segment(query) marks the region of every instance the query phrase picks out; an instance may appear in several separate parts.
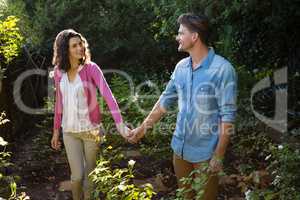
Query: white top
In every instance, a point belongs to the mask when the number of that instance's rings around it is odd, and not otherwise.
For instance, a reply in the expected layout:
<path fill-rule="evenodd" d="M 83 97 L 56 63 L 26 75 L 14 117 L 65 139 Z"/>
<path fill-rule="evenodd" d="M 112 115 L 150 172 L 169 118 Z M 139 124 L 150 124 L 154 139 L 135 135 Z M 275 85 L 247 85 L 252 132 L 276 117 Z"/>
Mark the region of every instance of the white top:
<path fill-rule="evenodd" d="M 60 83 L 60 87 L 62 94 L 63 111 L 62 118 L 62 126 L 63 132 L 81 132 L 86 131 L 93 130 L 100 127 L 100 125 L 92 125 L 89 118 L 89 113 L 88 108 L 87 99 L 85 95 L 82 81 L 80 77 L 77 72 L 75 79 L 71 82 L 69 81 L 67 73 L 62 73 L 62 78 Z"/>

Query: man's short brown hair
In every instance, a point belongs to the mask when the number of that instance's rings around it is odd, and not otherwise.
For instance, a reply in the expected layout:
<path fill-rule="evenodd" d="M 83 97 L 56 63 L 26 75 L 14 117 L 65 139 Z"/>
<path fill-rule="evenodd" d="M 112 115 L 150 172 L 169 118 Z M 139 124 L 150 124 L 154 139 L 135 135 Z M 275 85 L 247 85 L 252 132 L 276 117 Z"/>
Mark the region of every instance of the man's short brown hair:
<path fill-rule="evenodd" d="M 199 35 L 200 40 L 207 46 L 208 46 L 209 40 L 209 21 L 207 16 L 203 15 L 198 15 L 191 13 L 185 13 L 181 15 L 180 15 L 177 20 L 178 23 L 185 26 L 186 27 L 192 32 L 197 32 Z"/>

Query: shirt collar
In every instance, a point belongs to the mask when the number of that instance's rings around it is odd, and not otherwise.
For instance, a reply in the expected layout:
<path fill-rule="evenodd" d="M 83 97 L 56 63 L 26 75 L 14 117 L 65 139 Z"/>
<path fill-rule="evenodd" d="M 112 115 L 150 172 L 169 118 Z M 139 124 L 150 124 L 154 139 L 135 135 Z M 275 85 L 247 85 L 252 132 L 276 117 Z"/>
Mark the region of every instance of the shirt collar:
<path fill-rule="evenodd" d="M 199 68 L 203 68 L 205 69 L 210 67 L 208 66 L 210 66 L 215 55 L 214 49 L 211 47 L 209 47 L 209 50 L 207 55 L 203 60 L 194 70 L 197 70 Z M 189 63 L 192 68 L 192 59 L 190 56 Z"/>

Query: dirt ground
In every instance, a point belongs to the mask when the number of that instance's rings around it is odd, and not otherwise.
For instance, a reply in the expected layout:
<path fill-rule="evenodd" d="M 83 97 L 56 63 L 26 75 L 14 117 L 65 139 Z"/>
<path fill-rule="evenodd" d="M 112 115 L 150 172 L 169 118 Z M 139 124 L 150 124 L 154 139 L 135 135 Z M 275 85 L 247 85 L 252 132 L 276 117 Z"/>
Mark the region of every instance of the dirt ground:
<path fill-rule="evenodd" d="M 37 133 L 20 143 L 14 154 L 13 161 L 15 165 L 13 169 L 14 173 L 21 177 L 18 187 L 19 192 L 24 191 L 33 200 L 66 200 L 71 199 L 70 184 L 70 172 L 66 156 L 64 151 L 55 151 L 50 149 L 50 137 L 44 135 L 42 136 Z M 123 152 L 126 158 L 136 160 L 135 171 L 135 176 L 134 183 L 137 185 L 141 185 L 145 183 L 151 183 L 158 194 L 152 199 L 159 200 L 162 196 L 165 199 L 173 199 L 169 196 L 174 196 L 177 187 L 172 165 L 171 158 L 167 158 L 155 159 L 141 154 L 138 148 L 131 148 Z M 235 185 L 235 183 L 223 183 L 220 184 L 219 200 L 240 200 L 244 199 Z M 127 161 L 124 161 L 113 167 L 127 167 Z"/>

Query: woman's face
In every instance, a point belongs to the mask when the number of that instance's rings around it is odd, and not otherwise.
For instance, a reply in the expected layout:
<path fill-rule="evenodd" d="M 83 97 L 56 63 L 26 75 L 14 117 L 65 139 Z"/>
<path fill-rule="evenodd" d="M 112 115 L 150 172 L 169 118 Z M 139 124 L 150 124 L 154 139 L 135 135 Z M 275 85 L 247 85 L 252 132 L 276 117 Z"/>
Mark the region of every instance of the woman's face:
<path fill-rule="evenodd" d="M 71 39 L 70 37 L 69 44 L 69 57 L 70 61 L 71 59 L 73 60 L 74 59 L 78 60 L 84 57 L 84 46 L 83 41 L 79 38 L 81 37 L 72 37 Z"/>

